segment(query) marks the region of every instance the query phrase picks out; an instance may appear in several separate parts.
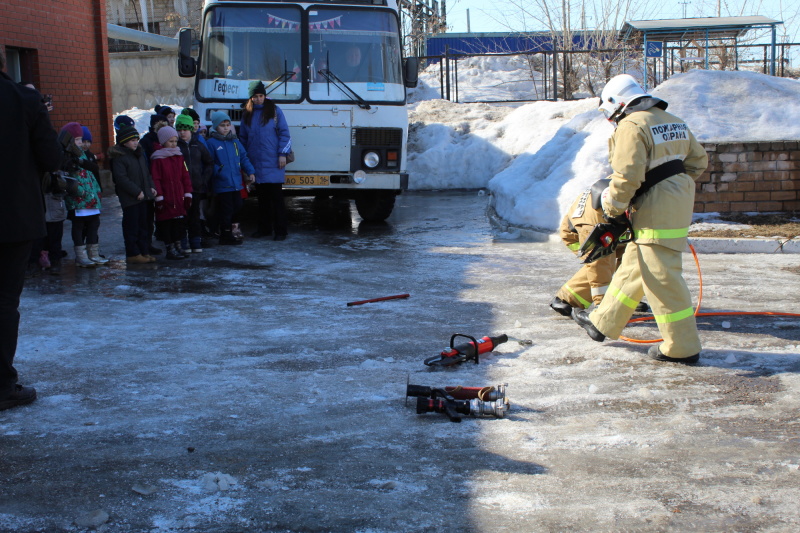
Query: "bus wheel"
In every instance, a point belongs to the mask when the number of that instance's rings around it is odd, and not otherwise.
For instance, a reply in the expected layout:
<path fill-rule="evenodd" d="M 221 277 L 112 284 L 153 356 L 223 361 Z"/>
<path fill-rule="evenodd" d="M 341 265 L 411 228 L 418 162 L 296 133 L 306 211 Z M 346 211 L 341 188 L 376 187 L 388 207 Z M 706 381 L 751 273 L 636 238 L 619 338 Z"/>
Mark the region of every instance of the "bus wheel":
<path fill-rule="evenodd" d="M 395 202 L 396 193 L 393 191 L 371 190 L 372 191 L 362 191 L 356 196 L 355 201 L 357 210 L 362 219 L 368 222 L 380 222 L 384 221 L 391 215 Z"/>

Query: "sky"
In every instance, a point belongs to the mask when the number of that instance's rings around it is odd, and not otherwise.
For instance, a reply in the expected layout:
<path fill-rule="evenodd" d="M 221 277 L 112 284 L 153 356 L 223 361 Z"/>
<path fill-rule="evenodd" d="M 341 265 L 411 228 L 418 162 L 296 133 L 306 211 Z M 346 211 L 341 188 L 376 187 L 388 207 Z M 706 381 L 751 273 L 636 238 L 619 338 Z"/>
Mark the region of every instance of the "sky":
<path fill-rule="evenodd" d="M 472 32 L 523 31 L 519 11 L 515 6 L 518 2 L 510 0 L 499 0 L 489 3 L 482 0 L 448 0 L 447 5 L 447 22 L 450 33 L 467 33 L 467 10 L 469 10 L 469 27 Z M 727 13 L 739 15 L 761 15 L 783 21 L 787 25 L 784 29 L 788 34 L 789 42 L 800 42 L 798 31 L 800 24 L 800 2 L 789 0 L 763 0 L 744 2 L 740 0 L 723 2 L 722 14 L 726 16 L 725 5 L 737 6 L 746 5 L 743 12 L 740 8 Z M 716 3 L 712 0 L 695 0 L 680 2 L 639 2 L 639 5 L 655 4 L 647 12 L 646 16 L 637 16 L 633 19 L 647 20 L 654 19 L 683 18 L 685 9 L 687 17 L 701 17 L 716 16 Z M 580 13 L 580 4 L 573 1 L 572 13 Z M 587 26 L 593 27 L 591 16 L 587 16 Z M 530 6 L 534 6 L 538 0 L 524 2 Z M 561 4 L 556 1 L 556 7 Z M 779 35 L 783 31 L 779 28 Z"/>

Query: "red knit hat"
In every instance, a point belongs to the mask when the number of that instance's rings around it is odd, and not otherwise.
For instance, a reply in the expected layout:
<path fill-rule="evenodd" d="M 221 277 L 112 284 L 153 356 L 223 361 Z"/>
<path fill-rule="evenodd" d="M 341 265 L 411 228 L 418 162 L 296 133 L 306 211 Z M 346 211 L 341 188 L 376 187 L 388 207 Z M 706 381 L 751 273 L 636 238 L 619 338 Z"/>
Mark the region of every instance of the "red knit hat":
<path fill-rule="evenodd" d="M 77 122 L 71 122 L 66 124 L 66 125 L 62 127 L 61 132 L 65 131 L 70 134 L 73 138 L 82 138 L 83 134 L 83 129 L 81 125 Z"/>

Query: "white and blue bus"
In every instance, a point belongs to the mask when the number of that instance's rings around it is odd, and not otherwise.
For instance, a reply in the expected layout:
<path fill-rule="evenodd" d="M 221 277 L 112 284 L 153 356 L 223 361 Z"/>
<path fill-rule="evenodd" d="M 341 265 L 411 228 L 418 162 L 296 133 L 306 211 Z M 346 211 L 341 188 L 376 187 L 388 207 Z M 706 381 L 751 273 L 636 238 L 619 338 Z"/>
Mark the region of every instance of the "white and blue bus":
<path fill-rule="evenodd" d="M 204 3 L 198 57 L 192 57 L 193 40 L 190 28 L 182 28 L 179 37 L 180 49 L 179 72 L 182 77 L 195 77 L 194 106 L 204 124 L 210 124 L 211 113 L 222 109 L 238 124 L 251 81 L 263 81 L 269 97 L 284 110 L 290 128 L 296 160 L 287 166 L 285 193 L 296 196 L 341 197 L 354 200 L 360 216 L 367 221 L 383 221 L 391 214 L 397 195 L 407 188 L 406 153 L 408 126 L 405 89 L 416 85 L 418 63 L 414 57 L 403 59 L 398 8 L 396 0 L 321 0 L 313 3 L 280 1 L 208 0 Z"/>

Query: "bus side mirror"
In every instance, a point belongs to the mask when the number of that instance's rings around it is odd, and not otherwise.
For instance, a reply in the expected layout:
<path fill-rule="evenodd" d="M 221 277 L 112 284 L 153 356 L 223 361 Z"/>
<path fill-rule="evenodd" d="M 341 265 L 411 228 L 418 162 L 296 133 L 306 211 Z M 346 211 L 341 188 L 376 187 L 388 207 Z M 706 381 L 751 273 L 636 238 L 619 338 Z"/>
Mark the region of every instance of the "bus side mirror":
<path fill-rule="evenodd" d="M 404 85 L 408 88 L 417 88 L 418 80 L 419 58 L 414 57 L 403 58 L 403 67 Z"/>
<path fill-rule="evenodd" d="M 179 43 L 179 77 L 193 77 L 196 72 L 196 60 L 191 56 L 192 46 L 192 28 L 180 28 L 178 39 Z"/>

